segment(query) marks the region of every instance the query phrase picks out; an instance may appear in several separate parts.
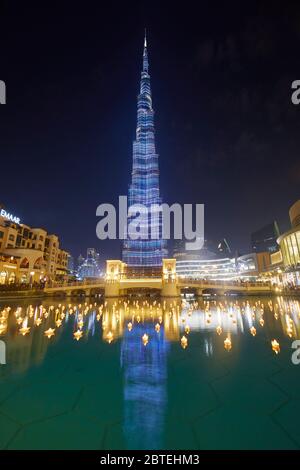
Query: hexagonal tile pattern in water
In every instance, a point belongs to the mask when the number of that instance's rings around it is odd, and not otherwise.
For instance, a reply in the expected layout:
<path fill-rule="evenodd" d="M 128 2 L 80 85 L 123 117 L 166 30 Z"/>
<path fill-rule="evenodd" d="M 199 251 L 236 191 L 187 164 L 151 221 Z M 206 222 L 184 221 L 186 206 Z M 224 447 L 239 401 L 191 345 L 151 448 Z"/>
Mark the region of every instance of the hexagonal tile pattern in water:
<path fill-rule="evenodd" d="M 232 449 L 236 450 L 243 449 L 263 449 L 267 450 L 278 449 L 296 449 L 297 447 L 284 431 L 274 423 L 270 416 L 254 412 L 250 410 L 246 411 L 239 408 L 221 406 L 221 407 L 201 418 L 197 422 L 193 424 L 198 444 L 200 449 Z"/>
<path fill-rule="evenodd" d="M 234 408 L 239 408 L 243 410 L 252 410 L 255 412 L 261 412 L 266 414 L 272 412 L 278 406 L 286 401 L 286 395 L 280 391 L 280 389 L 263 378 L 257 377 L 237 376 L 236 372 L 233 372 L 225 377 L 216 380 L 211 384 L 221 402 Z"/>
<path fill-rule="evenodd" d="M 45 419 L 45 418 L 58 415 L 70 411 L 75 404 L 79 396 L 81 389 L 73 384 L 66 383 L 62 386 L 61 382 L 57 381 L 42 382 L 22 387 L 14 393 L 6 400 L 1 404 L 0 409 L 3 413 L 19 422 L 23 424 Z"/>
<path fill-rule="evenodd" d="M 299 424 L 300 408 L 300 399 L 294 399 L 289 402 L 278 410 L 273 413 L 272 416 L 274 418 L 275 422 L 279 424 L 295 442 L 300 449 L 300 428 Z"/>
<path fill-rule="evenodd" d="M 0 449 L 4 449 L 8 443 L 13 437 L 17 432 L 20 427 L 17 423 L 13 422 L 12 420 L 1 414 L 0 415 Z"/>
<path fill-rule="evenodd" d="M 291 364 L 270 377 L 269 380 L 276 385 L 285 392 L 287 396 L 300 399 L 300 389 L 299 385 L 300 371 L 300 367 L 294 366 L 296 365 Z"/>
<path fill-rule="evenodd" d="M 105 382 L 105 378 L 98 386 L 93 385 L 84 387 L 84 388 L 75 408 L 79 411 L 81 415 L 99 420 L 106 423 L 114 422 L 122 418 L 122 414 L 123 398 L 120 387 L 113 387 L 110 382 Z"/>
<path fill-rule="evenodd" d="M 85 419 L 76 413 L 72 412 L 24 426 L 11 441 L 8 448 L 22 450 L 30 449 L 41 450 L 74 450 L 79 449 L 86 450 L 99 449 L 103 438 L 104 427 L 90 420 Z"/>
<path fill-rule="evenodd" d="M 198 449 L 198 444 L 195 437 L 195 434 L 191 425 L 184 421 L 179 417 L 175 416 L 167 418 L 165 425 L 163 448 L 166 449 L 178 450 L 185 449 L 190 450 L 194 449 Z"/>

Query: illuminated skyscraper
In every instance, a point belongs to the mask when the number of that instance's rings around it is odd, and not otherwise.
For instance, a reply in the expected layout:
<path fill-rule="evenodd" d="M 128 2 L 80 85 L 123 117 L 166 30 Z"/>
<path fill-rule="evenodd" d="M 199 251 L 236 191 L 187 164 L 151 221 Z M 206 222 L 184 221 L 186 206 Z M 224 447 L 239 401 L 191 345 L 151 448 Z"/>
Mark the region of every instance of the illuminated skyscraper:
<path fill-rule="evenodd" d="M 162 234 L 162 222 L 160 213 L 149 210 L 152 204 L 160 204 L 158 156 L 155 147 L 154 112 L 152 105 L 148 57 L 146 36 L 145 35 L 143 55 L 143 68 L 141 73 L 140 90 L 137 102 L 137 118 L 136 139 L 133 143 L 133 155 L 132 178 L 131 184 L 129 188 L 129 206 L 141 204 L 147 208 L 149 212 L 139 215 L 139 227 L 143 234 L 140 239 L 134 240 L 129 237 L 124 241 L 123 252 L 123 261 L 130 266 L 145 266 L 153 267 L 162 265 L 162 258 L 166 256 L 166 242 L 161 238 Z M 129 218 L 128 224 L 134 220 Z M 153 234 L 157 234 L 154 240 Z"/>

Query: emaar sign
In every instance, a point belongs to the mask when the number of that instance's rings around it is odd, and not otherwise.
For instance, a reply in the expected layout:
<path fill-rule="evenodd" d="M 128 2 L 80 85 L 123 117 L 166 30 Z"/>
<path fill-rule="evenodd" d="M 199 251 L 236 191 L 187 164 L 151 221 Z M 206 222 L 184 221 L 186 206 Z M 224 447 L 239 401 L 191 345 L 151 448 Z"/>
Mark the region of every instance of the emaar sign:
<path fill-rule="evenodd" d="M 2 209 L 1 208 L 0 215 L 6 219 L 18 224 L 20 224 L 20 218 L 15 216 L 12 214 L 7 212 L 6 210 Z"/>
<path fill-rule="evenodd" d="M 4 81 L 0 80 L 0 104 L 6 104 L 6 86 Z"/>

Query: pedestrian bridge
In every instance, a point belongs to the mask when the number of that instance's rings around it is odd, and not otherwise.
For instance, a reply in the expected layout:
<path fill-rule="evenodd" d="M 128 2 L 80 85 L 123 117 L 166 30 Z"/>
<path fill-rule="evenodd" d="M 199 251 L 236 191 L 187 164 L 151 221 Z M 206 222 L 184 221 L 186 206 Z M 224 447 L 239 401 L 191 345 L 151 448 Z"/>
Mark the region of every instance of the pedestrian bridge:
<path fill-rule="evenodd" d="M 122 262 L 118 260 L 107 260 L 106 273 L 105 277 L 98 280 L 92 280 L 78 281 L 71 284 L 67 283 L 55 283 L 49 284 L 45 287 L 44 292 L 49 295 L 58 295 L 75 296 L 79 295 L 92 296 L 103 294 L 107 297 L 118 297 L 135 291 L 139 292 L 149 290 L 155 290 L 165 297 L 176 297 L 185 292 L 193 292 L 198 295 L 202 295 L 206 293 L 214 293 L 220 295 L 232 293 L 248 295 L 263 294 L 271 294 L 275 292 L 273 287 L 268 284 L 221 281 L 201 280 L 190 279 L 178 277 L 176 273 L 176 259 L 164 259 L 162 269 L 160 275 L 140 277 L 136 275 L 132 276 L 126 272 L 126 265 Z"/>

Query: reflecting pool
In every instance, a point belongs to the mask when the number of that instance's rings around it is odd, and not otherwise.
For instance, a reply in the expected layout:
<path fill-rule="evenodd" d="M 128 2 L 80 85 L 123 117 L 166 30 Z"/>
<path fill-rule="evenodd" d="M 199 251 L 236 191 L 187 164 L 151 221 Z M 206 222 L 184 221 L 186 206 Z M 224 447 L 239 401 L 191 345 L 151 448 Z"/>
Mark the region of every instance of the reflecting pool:
<path fill-rule="evenodd" d="M 300 447 L 300 367 L 292 362 L 292 342 L 300 337 L 300 302 L 295 298 L 273 297 L 229 298 L 209 300 L 157 300 L 141 298 L 92 302 L 80 299 L 68 301 L 38 300 L 0 303 L 0 449 L 296 449 Z"/>

